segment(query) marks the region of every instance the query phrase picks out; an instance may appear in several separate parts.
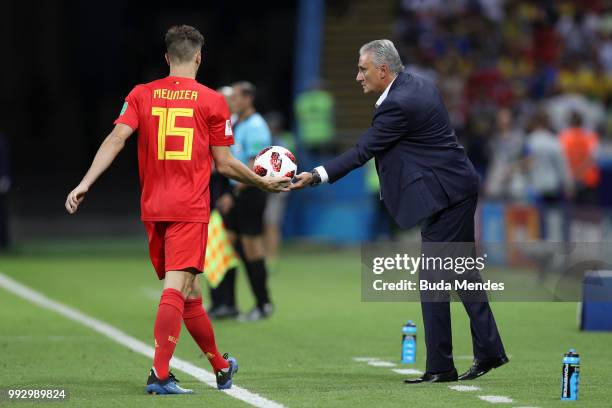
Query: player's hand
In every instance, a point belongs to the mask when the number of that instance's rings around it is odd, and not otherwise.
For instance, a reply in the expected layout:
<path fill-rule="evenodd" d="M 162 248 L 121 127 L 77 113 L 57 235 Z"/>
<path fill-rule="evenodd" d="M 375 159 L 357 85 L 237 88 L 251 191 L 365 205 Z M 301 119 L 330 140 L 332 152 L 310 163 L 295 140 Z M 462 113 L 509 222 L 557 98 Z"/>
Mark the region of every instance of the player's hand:
<path fill-rule="evenodd" d="M 69 214 L 73 214 L 77 211 L 78 207 L 85 197 L 85 195 L 88 191 L 88 187 L 79 184 L 76 188 L 69 193 L 66 200 L 65 206 Z"/>
<path fill-rule="evenodd" d="M 303 188 L 312 184 L 313 180 L 313 175 L 309 172 L 302 172 L 294 177 L 294 182 L 290 185 L 290 190 L 298 190 Z"/>
<path fill-rule="evenodd" d="M 290 186 L 291 180 L 289 177 L 276 177 L 266 176 L 261 178 L 261 182 L 259 188 L 265 191 L 273 193 L 285 192 L 290 191 L 289 184 Z"/>

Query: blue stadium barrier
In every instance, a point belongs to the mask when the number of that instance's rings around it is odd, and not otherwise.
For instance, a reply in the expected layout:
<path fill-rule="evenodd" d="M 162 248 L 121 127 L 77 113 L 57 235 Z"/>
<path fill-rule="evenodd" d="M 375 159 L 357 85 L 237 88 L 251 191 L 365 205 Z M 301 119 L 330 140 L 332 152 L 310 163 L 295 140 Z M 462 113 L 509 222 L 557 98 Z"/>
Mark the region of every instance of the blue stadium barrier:
<path fill-rule="evenodd" d="M 371 239 L 371 221 L 373 214 L 373 205 L 369 195 L 365 190 L 364 182 L 365 168 L 359 168 L 332 185 L 323 185 L 316 188 L 308 188 L 291 194 L 283 227 L 284 237 L 297 237 L 337 244 L 355 244 Z"/>
<path fill-rule="evenodd" d="M 612 331 L 612 271 L 591 271 L 586 273 L 583 282 L 583 299 L 580 326 L 581 330 L 590 331 Z"/>

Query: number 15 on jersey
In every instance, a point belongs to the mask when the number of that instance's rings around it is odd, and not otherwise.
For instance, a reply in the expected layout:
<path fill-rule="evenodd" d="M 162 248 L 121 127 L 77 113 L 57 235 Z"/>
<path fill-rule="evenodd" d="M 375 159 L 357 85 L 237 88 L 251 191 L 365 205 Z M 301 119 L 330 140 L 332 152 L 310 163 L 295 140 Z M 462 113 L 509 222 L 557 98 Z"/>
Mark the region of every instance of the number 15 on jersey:
<path fill-rule="evenodd" d="M 176 117 L 193 117 L 193 108 L 174 108 L 152 107 L 151 115 L 159 117 L 158 130 L 158 160 L 191 160 L 194 129 L 176 126 Z M 183 137 L 183 151 L 166 151 L 166 136 L 176 136 Z"/>

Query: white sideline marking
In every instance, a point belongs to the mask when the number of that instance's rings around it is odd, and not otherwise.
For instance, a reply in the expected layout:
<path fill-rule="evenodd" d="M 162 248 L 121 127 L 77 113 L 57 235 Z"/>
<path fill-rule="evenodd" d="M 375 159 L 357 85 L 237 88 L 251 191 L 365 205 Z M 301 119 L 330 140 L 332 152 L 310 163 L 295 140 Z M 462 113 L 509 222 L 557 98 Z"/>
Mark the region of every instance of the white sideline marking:
<path fill-rule="evenodd" d="M 376 367 L 395 367 L 396 365 L 395 363 L 384 361 L 379 361 L 381 360 L 377 361 L 370 361 L 369 360 L 368 365 Z"/>
<path fill-rule="evenodd" d="M 0 272 L 0 287 L 41 307 L 58 313 L 70 319 L 90 328 L 137 353 L 141 354 L 152 359 L 154 352 L 152 347 L 112 326 L 89 316 L 77 310 L 53 300 L 40 293 L 21 284 Z M 250 405 L 261 408 L 282 408 L 282 405 L 245 389 L 234 385 L 231 389 L 223 392 Z M 215 375 L 184 360 L 177 358 L 172 358 L 170 366 L 187 374 L 212 387 L 216 388 Z"/>
<path fill-rule="evenodd" d="M 380 361 L 380 359 L 379 358 L 367 357 L 354 357 L 353 360 L 357 362 L 365 362 L 376 361 Z"/>
<path fill-rule="evenodd" d="M 392 369 L 393 372 L 404 375 L 422 375 L 423 373 L 422 371 L 415 369 Z"/>
<path fill-rule="evenodd" d="M 514 401 L 510 398 L 505 396 L 478 396 L 479 399 L 492 403 L 511 403 Z"/>
<path fill-rule="evenodd" d="M 449 386 L 450 389 L 453 390 L 461 392 L 476 391 L 482 390 L 481 389 L 481 388 L 477 386 L 461 385 L 455 385 L 453 386 Z"/>

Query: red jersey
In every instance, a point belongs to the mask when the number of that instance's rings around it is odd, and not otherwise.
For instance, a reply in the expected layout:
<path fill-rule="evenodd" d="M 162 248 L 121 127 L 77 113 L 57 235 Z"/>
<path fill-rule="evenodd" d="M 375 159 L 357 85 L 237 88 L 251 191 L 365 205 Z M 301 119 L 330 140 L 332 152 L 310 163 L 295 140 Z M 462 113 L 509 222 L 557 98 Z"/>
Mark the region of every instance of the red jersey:
<path fill-rule="evenodd" d="M 138 158 L 141 189 L 141 215 L 143 221 L 165 221 L 208 222 L 210 211 L 209 185 L 212 158 L 209 146 L 229 146 L 234 142 L 228 106 L 222 95 L 200 84 L 194 79 L 170 76 L 144 85 L 137 85 L 128 95 L 119 116 L 114 123 L 122 123 L 138 131 Z"/>

